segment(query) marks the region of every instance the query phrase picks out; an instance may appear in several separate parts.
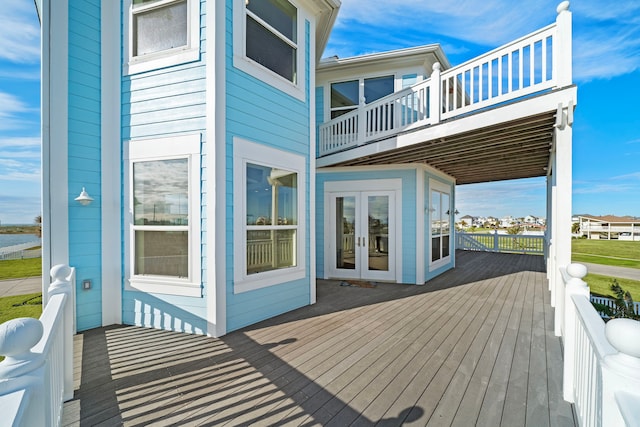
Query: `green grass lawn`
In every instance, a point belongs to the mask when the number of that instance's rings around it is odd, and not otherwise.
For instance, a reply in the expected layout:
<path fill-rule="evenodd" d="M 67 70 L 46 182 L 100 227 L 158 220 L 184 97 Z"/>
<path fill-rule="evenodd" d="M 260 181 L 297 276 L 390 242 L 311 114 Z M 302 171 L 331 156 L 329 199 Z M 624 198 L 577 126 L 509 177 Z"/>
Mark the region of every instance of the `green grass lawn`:
<path fill-rule="evenodd" d="M 591 293 L 596 295 L 609 297 L 611 298 L 615 298 L 610 288 L 613 278 L 609 277 L 590 273 L 583 279 L 588 283 Z M 640 281 L 621 278 L 616 278 L 621 287 L 626 291 L 629 291 L 634 301 L 640 302 Z"/>
<path fill-rule="evenodd" d="M 640 269 L 640 242 L 629 241 L 574 239 L 572 241 L 572 262 L 583 262 L 625 267 L 636 268 Z"/>
<path fill-rule="evenodd" d="M 10 260 L 4 260 L 0 261 L 0 280 L 42 276 L 42 260 L 39 256 L 38 258 L 34 258 Z"/>
<path fill-rule="evenodd" d="M 28 317 L 39 318 L 42 312 L 42 293 L 31 294 L 18 296 L 12 296 L 0 298 L 0 324 L 8 320 L 21 317 Z"/>
<path fill-rule="evenodd" d="M 18 296 L 12 296 L 0 298 L 0 324 L 12 319 L 26 317 L 39 318 L 42 312 L 42 293 L 36 293 L 34 294 L 30 294 Z M 5 358 L 0 355 L 0 362 Z"/>

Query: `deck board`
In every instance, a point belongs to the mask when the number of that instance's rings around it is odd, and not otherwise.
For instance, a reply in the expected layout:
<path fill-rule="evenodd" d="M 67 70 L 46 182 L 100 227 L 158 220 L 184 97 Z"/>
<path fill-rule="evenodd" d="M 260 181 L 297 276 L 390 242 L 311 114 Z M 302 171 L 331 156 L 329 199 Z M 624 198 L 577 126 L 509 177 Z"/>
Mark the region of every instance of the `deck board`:
<path fill-rule="evenodd" d="M 102 425 L 334 425 L 338 426 L 407 425 L 530 425 L 575 426 L 572 407 L 561 399 L 561 349 L 559 339 L 553 335 L 553 320 L 542 256 L 458 252 L 457 267 L 422 286 L 379 284 L 373 288 L 345 287 L 334 281 L 318 281 L 318 303 L 257 324 L 219 339 L 126 326 L 99 328 L 75 336 L 76 392 L 73 400 L 65 404 L 64 426 Z"/>

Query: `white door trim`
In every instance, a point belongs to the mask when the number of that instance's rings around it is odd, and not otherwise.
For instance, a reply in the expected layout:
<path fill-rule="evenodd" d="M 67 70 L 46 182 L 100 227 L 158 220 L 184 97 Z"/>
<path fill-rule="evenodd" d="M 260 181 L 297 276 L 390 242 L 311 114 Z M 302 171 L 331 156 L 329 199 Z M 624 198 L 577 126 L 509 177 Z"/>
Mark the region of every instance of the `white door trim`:
<path fill-rule="evenodd" d="M 389 262 L 395 262 L 395 282 L 402 283 L 402 179 L 398 178 L 391 179 L 367 180 L 329 181 L 325 182 L 324 187 L 324 230 L 325 234 L 324 243 L 324 272 L 323 276 L 325 279 L 334 278 L 338 278 L 332 276 L 333 270 L 331 266 L 331 261 L 335 254 L 331 252 L 331 240 L 329 237 L 332 226 L 332 194 L 339 193 L 359 192 L 382 191 L 393 191 L 395 198 L 395 206 L 391 207 L 394 211 L 395 219 L 395 237 L 394 241 L 395 251 L 395 256 L 391 257 Z"/>

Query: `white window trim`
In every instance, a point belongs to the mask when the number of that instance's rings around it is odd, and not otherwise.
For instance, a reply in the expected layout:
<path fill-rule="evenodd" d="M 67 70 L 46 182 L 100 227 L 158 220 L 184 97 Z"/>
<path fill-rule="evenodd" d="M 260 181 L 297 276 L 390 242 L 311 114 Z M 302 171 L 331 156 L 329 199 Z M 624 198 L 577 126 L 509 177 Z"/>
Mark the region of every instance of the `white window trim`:
<path fill-rule="evenodd" d="M 305 101 L 306 68 L 305 65 L 306 52 L 305 23 L 307 19 L 302 9 L 300 4 L 293 0 L 287 0 L 297 8 L 297 41 L 296 68 L 297 82 L 293 83 L 278 74 L 256 62 L 246 56 L 246 45 L 245 41 L 246 33 L 246 0 L 234 0 L 233 5 L 233 63 L 234 67 L 268 84 L 285 93 L 302 101 Z"/>
<path fill-rule="evenodd" d="M 432 228 L 431 226 L 432 214 L 430 210 L 429 211 L 428 219 L 429 223 L 428 231 L 429 251 L 429 273 L 436 270 L 451 263 L 451 255 L 454 249 L 453 245 L 455 238 L 452 221 L 454 215 L 450 215 L 449 234 L 449 255 L 434 261 L 431 260 L 431 250 Z M 452 186 L 431 178 L 429 180 L 429 193 L 428 197 L 429 209 L 432 204 L 432 191 L 434 190 L 441 193 L 445 193 L 449 195 L 449 209 L 451 209 L 453 199 L 452 194 Z"/>
<path fill-rule="evenodd" d="M 123 70 L 124 75 L 134 74 L 181 64 L 198 60 L 200 56 L 200 0 L 187 0 L 187 45 L 181 47 L 162 51 L 138 57 L 133 57 L 133 25 L 132 21 L 133 17 L 133 4 L 132 0 L 125 0 L 124 11 L 126 15 L 123 20 L 124 26 L 124 34 L 126 38 L 123 42 L 125 48 Z M 163 0 L 149 8 L 154 8 L 164 6 L 172 3 L 177 0 Z"/>
<path fill-rule="evenodd" d="M 201 137 L 199 133 L 179 136 L 162 138 L 128 141 L 125 145 L 125 159 L 126 163 L 125 176 L 125 193 L 127 210 L 126 214 L 127 236 L 125 240 L 125 290 L 162 294 L 178 295 L 202 298 L 201 270 L 201 244 L 200 240 L 201 230 L 200 184 L 201 162 L 200 149 Z M 133 196 L 132 191 L 133 163 L 139 161 L 170 160 L 168 159 L 188 158 L 189 167 L 189 182 L 188 186 L 189 202 L 189 277 L 185 279 L 157 276 L 133 276 L 134 266 L 134 255 L 132 247 L 134 237 L 133 216 Z"/>
<path fill-rule="evenodd" d="M 299 155 L 234 137 L 234 168 L 233 177 L 234 199 L 234 218 L 233 222 L 234 238 L 234 293 L 241 293 L 305 278 L 306 274 L 306 223 L 305 219 L 306 189 L 306 181 L 305 158 Z M 275 167 L 297 172 L 298 176 L 298 226 L 296 236 L 296 252 L 297 265 L 293 267 L 274 270 L 247 275 L 246 270 L 246 163 Z"/>

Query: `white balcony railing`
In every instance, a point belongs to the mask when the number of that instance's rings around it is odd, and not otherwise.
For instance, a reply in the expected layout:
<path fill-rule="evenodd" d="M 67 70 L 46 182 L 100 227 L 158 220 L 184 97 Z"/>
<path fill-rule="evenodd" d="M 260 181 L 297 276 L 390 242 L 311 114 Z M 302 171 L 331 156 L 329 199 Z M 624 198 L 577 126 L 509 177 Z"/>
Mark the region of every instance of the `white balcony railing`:
<path fill-rule="evenodd" d="M 318 137 L 319 157 L 361 145 L 419 127 L 438 124 L 443 120 L 454 118 L 558 87 L 563 87 L 571 84 L 571 14 L 568 10 L 568 2 L 563 2 L 558 8 L 558 16 L 555 23 L 456 67 L 440 72 L 440 64 L 435 63 L 430 78 L 366 105 L 362 104 L 355 110 L 320 125 Z"/>
<path fill-rule="evenodd" d="M 464 250 L 511 253 L 533 254 L 542 255 L 545 253 L 545 237 L 542 235 L 515 235 L 492 233 L 467 233 L 456 231 L 455 236 L 456 249 Z"/>
<path fill-rule="evenodd" d="M 555 290 L 562 293 L 562 303 L 556 304 L 557 319 L 561 321 L 560 330 L 564 345 L 563 394 L 566 401 L 573 402 L 580 426 L 636 426 L 640 417 L 640 391 L 637 387 L 640 383 L 640 322 L 629 319 L 612 319 L 605 324 L 589 301 L 589 288 L 583 280 L 587 273 L 586 267 L 579 264 L 572 264 L 565 268 L 561 267 L 560 272 L 564 289 Z"/>
<path fill-rule="evenodd" d="M 0 424 L 12 426 L 57 426 L 61 425 L 63 402 L 73 398 L 73 336 L 75 329 L 74 297 L 72 284 L 75 280 L 75 270 L 63 265 L 57 265 L 50 270 L 53 281 L 48 290 L 48 301 L 42 312 L 40 319 L 22 318 L 10 320 L 0 325 L 0 355 L 7 357 L 0 364 L 0 412 L 3 418 Z"/>

